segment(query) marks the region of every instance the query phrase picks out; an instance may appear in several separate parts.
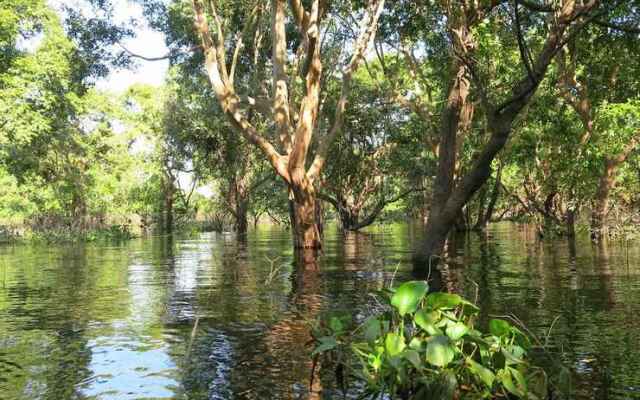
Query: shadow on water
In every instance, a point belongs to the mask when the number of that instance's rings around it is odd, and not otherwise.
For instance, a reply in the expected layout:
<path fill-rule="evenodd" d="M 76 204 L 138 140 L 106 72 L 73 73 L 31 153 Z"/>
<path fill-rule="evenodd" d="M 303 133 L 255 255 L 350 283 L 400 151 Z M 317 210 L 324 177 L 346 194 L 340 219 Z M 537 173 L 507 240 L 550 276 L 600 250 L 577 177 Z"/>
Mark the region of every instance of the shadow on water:
<path fill-rule="evenodd" d="M 240 243 L 232 235 L 204 234 L 197 238 L 157 237 L 116 245 L 0 247 L 0 399 L 234 399 L 288 399 L 331 398 L 337 393 L 330 374 L 316 371 L 313 388 L 309 388 L 311 368 L 309 339 L 310 324 L 331 312 L 349 313 L 361 319 L 370 312 L 373 292 L 393 282 L 412 279 L 411 250 L 420 239 L 419 229 L 404 225 L 391 225 L 359 233 L 342 233 L 328 228 L 323 254 L 317 267 L 295 267 L 289 232 L 266 228 L 256 230 Z M 461 292 L 478 303 L 484 311 L 480 324 L 486 324 L 490 315 L 517 314 L 535 334 L 544 338 L 554 321 L 549 350 L 573 371 L 573 398 L 640 398 L 640 256 L 640 247 L 631 243 L 629 248 L 613 243 L 593 245 L 587 240 L 540 241 L 527 226 L 500 224 L 485 232 L 456 236 L 447 249 L 447 263 L 431 270 L 431 287 Z"/>

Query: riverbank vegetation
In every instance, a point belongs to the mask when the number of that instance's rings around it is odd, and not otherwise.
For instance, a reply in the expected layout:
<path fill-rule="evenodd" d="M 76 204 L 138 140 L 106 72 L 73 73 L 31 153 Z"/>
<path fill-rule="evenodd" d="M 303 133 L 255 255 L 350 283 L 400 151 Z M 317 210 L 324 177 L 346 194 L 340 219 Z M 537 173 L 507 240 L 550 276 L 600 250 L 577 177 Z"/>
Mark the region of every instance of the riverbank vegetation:
<path fill-rule="evenodd" d="M 123 67 L 142 56 L 126 52 L 109 53 L 104 49 L 132 32 L 79 10 L 63 9 L 62 18 L 44 2 L 12 2 L 4 11 L 2 77 L 2 218 L 5 226 L 21 225 L 35 231 L 110 229 L 114 226 L 172 230 L 176 219 L 209 218 L 209 227 L 233 227 L 241 236 L 247 232 L 250 216 L 256 223 L 262 216 L 291 225 L 297 248 L 319 248 L 323 214 L 334 215 L 344 229 L 357 230 L 370 225 L 390 205 L 427 221 L 427 242 L 417 253 L 428 257 L 442 253 L 446 235 L 453 229 L 481 229 L 492 220 L 506 218 L 535 221 L 543 235 L 553 231 L 574 235 L 576 221 L 589 214 L 591 235 L 598 239 L 613 220 L 633 219 L 637 180 L 635 152 L 640 118 L 637 66 L 631 62 L 638 49 L 634 7 L 626 2 L 609 5 L 596 2 L 556 8 L 547 4 L 497 2 L 489 6 L 460 7 L 447 3 L 395 5 L 373 2 L 361 10 L 355 5 L 307 11 L 303 4 L 218 5 L 146 4 L 151 24 L 165 33 L 173 67 L 163 88 L 135 86 L 118 96 L 91 89 L 92 79 L 106 74 L 109 66 Z M 193 191 L 204 184 L 216 187 L 214 198 L 204 199 Z M 355 26 L 334 24 L 352 15 Z M 231 25 L 235 18 L 247 18 L 244 27 Z M 189 42 L 202 51 L 186 51 Z M 611 49 L 605 58 L 598 49 Z"/>
<path fill-rule="evenodd" d="M 42 1 L 11 0 L 3 5 L 1 30 L 0 215 L 4 237 L 38 235 L 96 237 L 91 232 L 125 232 L 169 231 L 197 219 L 206 229 L 235 230 L 240 237 L 260 221 L 290 226 L 296 248 L 306 249 L 310 261 L 321 246 L 322 224 L 334 218 L 344 230 L 359 230 L 386 218 L 415 218 L 426 222 L 426 242 L 415 251 L 419 265 L 443 254 L 447 235 L 454 230 L 482 229 L 491 221 L 509 219 L 536 223 L 540 235 L 574 235 L 576 230 L 587 229 L 596 241 L 637 219 L 638 168 L 637 141 L 640 125 L 638 58 L 638 8 L 633 1 L 545 2 L 382 2 L 332 4 L 276 1 L 236 3 L 142 2 L 147 25 L 163 33 L 170 52 L 165 56 L 134 54 L 121 45 L 135 30 L 114 21 L 109 3 L 88 1 L 83 7 L 56 7 Z M 121 94 L 96 90 L 93 83 L 113 70 L 162 59 L 170 59 L 170 71 L 162 87 L 134 84 Z"/>
<path fill-rule="evenodd" d="M 448 252 L 452 233 L 485 229 L 489 223 L 507 219 L 535 224 L 539 237 L 589 235 L 595 242 L 619 235 L 627 240 L 640 212 L 640 6 L 638 0 L 389 1 L 251 0 L 133 1 L 143 11 L 140 20 L 121 23 L 114 17 L 114 5 L 109 0 L 83 0 L 76 5 L 42 0 L 5 0 L 0 7 L 0 242 L 26 238 L 49 241 L 124 239 L 152 232 L 171 233 L 185 229 L 232 231 L 243 241 L 257 224 L 278 224 L 289 228 L 298 265 L 313 271 L 322 248 L 324 226 L 333 221 L 344 231 L 357 231 L 388 220 L 405 219 L 423 224 L 424 238 L 413 254 L 416 275 L 425 277 Z M 334 351 L 340 342 L 360 357 L 359 373 L 373 391 L 411 398 L 432 389 L 432 377 L 451 381 L 450 370 L 459 381 L 456 391 L 487 397 L 534 393 L 531 375 L 544 378 L 524 361 L 526 334 L 502 320 L 490 321 L 488 334 L 475 331 L 475 307 L 455 295 L 422 293 L 409 309 L 394 300 L 404 285 L 389 299 L 395 310 L 367 322 L 368 339 L 344 338 L 341 322 L 334 322 L 318 349 Z M 95 85 L 115 70 L 167 59 L 170 67 L 161 86 L 132 83 L 125 91 L 110 91 Z M 141 23 L 163 35 L 168 54 L 137 54 L 123 45 Z"/>

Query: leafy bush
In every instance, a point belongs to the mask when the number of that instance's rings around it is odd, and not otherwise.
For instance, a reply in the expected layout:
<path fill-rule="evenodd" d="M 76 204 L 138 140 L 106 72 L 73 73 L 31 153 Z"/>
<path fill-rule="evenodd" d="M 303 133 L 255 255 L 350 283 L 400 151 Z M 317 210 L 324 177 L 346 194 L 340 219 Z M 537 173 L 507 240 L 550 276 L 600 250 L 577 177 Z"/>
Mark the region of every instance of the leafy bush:
<path fill-rule="evenodd" d="M 489 333 L 483 333 L 474 327 L 479 310 L 475 305 L 456 294 L 436 292 L 428 294 L 428 284 L 422 281 L 411 281 L 403 284 L 396 289 L 384 292 L 383 310 L 352 329 L 347 318 L 334 317 L 314 330 L 316 345 L 314 352 L 315 362 L 321 354 L 329 361 L 336 363 L 337 377 L 342 388 L 346 387 L 344 377 L 351 376 L 364 383 L 365 397 L 388 396 L 393 399 L 523 398 L 528 399 L 541 399 L 547 396 L 547 376 L 543 370 L 530 364 L 526 353 L 531 349 L 531 341 L 523 331 L 502 319 L 489 320 Z"/>

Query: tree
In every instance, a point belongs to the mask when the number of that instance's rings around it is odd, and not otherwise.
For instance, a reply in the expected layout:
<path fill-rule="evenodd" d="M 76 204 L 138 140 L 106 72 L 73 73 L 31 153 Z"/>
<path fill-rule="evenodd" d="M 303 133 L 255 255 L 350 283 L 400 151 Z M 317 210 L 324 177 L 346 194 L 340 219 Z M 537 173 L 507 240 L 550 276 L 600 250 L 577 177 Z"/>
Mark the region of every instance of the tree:
<path fill-rule="evenodd" d="M 169 83 L 171 98 L 166 112 L 169 117 L 165 119 L 167 132 L 181 157 L 191 163 L 191 172 L 202 180 L 211 179 L 216 180 L 219 184 L 221 204 L 234 220 L 234 228 L 239 237 L 243 238 L 247 234 L 248 224 L 248 215 L 252 210 L 252 196 L 261 186 L 270 181 L 273 175 L 267 164 L 257 153 L 256 149 L 251 146 L 247 146 L 243 138 L 234 134 L 233 129 L 223 114 L 210 88 L 206 83 L 206 76 L 199 74 L 185 76 L 175 73 Z"/>
<path fill-rule="evenodd" d="M 191 186 L 187 188 L 181 186 L 181 175 L 191 171 L 187 165 L 191 162 L 180 149 L 181 145 L 172 133 L 174 127 L 173 100 L 171 91 L 167 87 L 160 88 L 144 85 L 134 85 L 125 93 L 123 101 L 125 105 L 124 121 L 127 125 L 128 132 L 138 149 L 139 155 L 148 162 L 147 171 L 147 184 L 152 186 L 138 191 L 139 197 L 143 203 L 151 203 L 153 211 L 161 214 L 159 221 L 163 231 L 171 233 L 174 228 L 176 214 L 183 215 L 188 215 L 190 210 L 190 200 L 198 181 L 198 174 L 191 176 Z M 145 193 L 150 194 L 149 198 L 144 199 Z"/>
<path fill-rule="evenodd" d="M 319 197 L 334 207 L 343 230 L 356 231 L 372 224 L 387 206 L 421 190 L 422 186 L 412 186 L 422 172 L 419 165 L 423 160 L 416 160 L 415 155 L 420 153 L 422 142 L 417 131 L 401 108 L 381 94 L 375 81 L 361 69 L 354 79 L 351 100 L 345 112 L 344 134 L 335 140 L 331 147 L 320 187 Z M 376 73 L 370 70 L 380 70 L 380 64 L 367 64 L 367 71 L 375 77 Z"/>
<path fill-rule="evenodd" d="M 590 148 L 599 147 L 601 150 L 590 153 L 602 154 L 600 162 L 599 175 L 592 212 L 591 233 L 595 239 L 601 238 L 607 231 L 606 217 L 608 210 L 609 194 L 615 184 L 615 178 L 618 170 L 636 148 L 640 137 L 640 131 L 636 118 L 638 112 L 634 100 L 638 98 L 637 69 L 623 62 L 625 59 L 637 57 L 639 50 L 637 42 L 640 31 L 633 32 L 618 27 L 605 24 L 594 24 L 585 34 L 570 41 L 568 46 L 557 58 L 559 73 L 558 85 L 561 96 L 577 115 L 582 127 L 580 146 L 576 149 L 580 155 Z M 598 46 L 607 46 L 611 51 L 604 57 L 595 51 Z"/>
<path fill-rule="evenodd" d="M 579 33 L 586 23 L 594 18 L 596 10 L 601 13 L 600 2 L 592 1 L 581 4 L 571 1 L 565 1 L 557 8 L 549 7 L 548 15 L 538 18 L 532 15 L 532 23 L 546 27 L 546 34 L 538 39 L 535 44 L 539 49 L 535 58 L 531 54 L 531 48 L 525 43 L 519 14 L 522 9 L 517 2 L 512 11 L 508 5 L 495 3 L 485 7 L 462 7 L 444 2 L 451 44 L 452 71 L 447 104 L 442 114 L 439 148 L 439 163 L 430 215 L 427 224 L 424 243 L 418 251 L 418 270 L 425 270 L 425 266 L 434 256 L 439 257 L 442 253 L 447 236 L 464 206 L 491 175 L 493 160 L 509 139 L 514 122 L 524 108 L 529 104 L 555 56 L 564 46 L 568 39 Z M 469 95 L 471 81 L 473 82 L 485 116 L 490 135 L 485 145 L 479 149 L 471 167 L 454 185 L 453 174 L 455 163 L 456 137 L 463 113 L 465 102 Z M 492 62 L 479 62 L 496 54 L 490 39 L 497 33 L 505 34 L 507 49 L 512 44 L 517 46 L 521 56 L 517 70 L 524 70 L 524 77 L 504 82 L 504 78 L 509 78 L 507 74 L 488 75 Z M 514 14 L 514 24 L 506 27 L 505 16 L 511 10 Z M 512 30 L 516 32 L 515 43 L 511 34 Z M 502 88 L 506 86 L 510 89 L 505 92 Z M 498 30 L 492 32 L 489 26 Z"/>
<path fill-rule="evenodd" d="M 330 144 L 341 130 L 352 78 L 363 58 L 366 50 L 375 34 L 378 19 L 383 7 L 383 0 L 371 1 L 361 20 L 361 28 L 356 40 L 352 44 L 353 52 L 341 73 L 341 90 L 332 120 L 322 114 L 321 99 L 325 79 L 335 78 L 334 74 L 323 72 L 323 66 L 328 62 L 322 58 L 322 43 L 332 32 L 322 26 L 330 23 L 330 13 L 340 11 L 326 8 L 324 3 L 314 0 L 307 11 L 301 1 L 290 1 L 290 7 L 295 28 L 295 40 L 287 39 L 286 4 L 284 0 L 273 0 L 270 8 L 271 18 L 271 95 L 261 97 L 260 86 L 263 82 L 259 78 L 241 77 L 242 82 L 255 82 L 250 91 L 254 95 L 243 102 L 236 91 L 236 66 L 245 42 L 253 34 L 254 61 L 259 59 L 262 43 L 264 14 L 268 13 L 266 6 L 260 2 L 252 6 L 250 14 L 244 16 L 244 31 L 235 34 L 234 38 L 225 32 L 226 22 L 234 15 L 220 16 L 213 1 L 207 11 L 201 0 L 193 0 L 195 25 L 205 57 L 204 63 L 213 89 L 227 118 L 248 142 L 258 147 L 276 172 L 287 184 L 291 200 L 292 229 L 295 249 L 304 249 L 302 254 L 305 264 L 315 260 L 315 252 L 321 245 L 319 228 L 317 222 L 315 183 L 324 166 Z M 258 104 L 265 107 L 269 127 L 276 135 L 280 149 L 250 120 L 249 113 L 258 112 Z M 315 132 L 326 127 L 326 133 L 315 147 L 314 159 L 307 163 Z M 227 46 L 232 40 L 233 56 L 227 57 Z M 213 36 L 210 29 L 208 15 L 213 22 Z M 260 72 L 261 68 L 256 64 L 254 72 Z M 299 112 L 293 107 L 297 100 Z"/>

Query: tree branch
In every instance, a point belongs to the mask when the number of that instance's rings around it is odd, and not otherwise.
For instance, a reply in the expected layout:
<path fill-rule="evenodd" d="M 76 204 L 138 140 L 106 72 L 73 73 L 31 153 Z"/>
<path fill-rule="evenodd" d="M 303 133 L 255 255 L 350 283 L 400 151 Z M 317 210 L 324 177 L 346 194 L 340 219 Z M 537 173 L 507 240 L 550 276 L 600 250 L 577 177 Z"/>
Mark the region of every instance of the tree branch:
<path fill-rule="evenodd" d="M 308 174 L 312 180 L 318 177 L 324 165 L 329 148 L 336 136 L 341 131 L 348 97 L 350 93 L 351 80 L 353 75 L 364 58 L 364 54 L 375 36 L 379 18 L 384 6 L 384 0 L 373 0 L 370 4 L 370 8 L 367 15 L 362 19 L 360 33 L 355 45 L 354 52 L 349 63 L 343 72 L 341 92 L 335 111 L 333 123 L 330 129 L 320 142 L 314 159 L 308 171 Z"/>
<path fill-rule="evenodd" d="M 228 79 L 226 82 L 222 76 L 220 70 L 219 60 L 216 48 L 211 37 L 205 15 L 203 6 L 200 0 L 193 0 L 193 5 L 195 17 L 194 22 L 194 26 L 200 37 L 205 55 L 205 65 L 211 85 L 225 114 L 235 128 L 239 130 L 246 140 L 258 147 L 265 155 L 278 174 L 287 181 L 289 180 L 286 164 L 286 160 L 280 155 L 272 144 L 258 133 L 258 131 L 251 125 L 243 111 L 239 105 L 240 101 L 232 86 L 227 85 Z"/>

